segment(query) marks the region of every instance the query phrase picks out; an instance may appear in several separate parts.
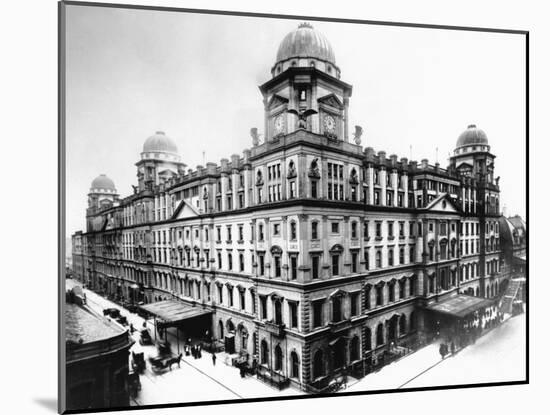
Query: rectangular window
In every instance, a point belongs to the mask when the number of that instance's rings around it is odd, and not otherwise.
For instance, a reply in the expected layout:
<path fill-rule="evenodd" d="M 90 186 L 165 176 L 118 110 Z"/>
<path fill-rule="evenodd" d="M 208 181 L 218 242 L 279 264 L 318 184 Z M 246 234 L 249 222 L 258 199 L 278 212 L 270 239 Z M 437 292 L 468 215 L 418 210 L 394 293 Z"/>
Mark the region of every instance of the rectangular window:
<path fill-rule="evenodd" d="M 317 181 L 315 180 L 311 180 L 311 197 L 313 198 L 317 198 Z"/>
<path fill-rule="evenodd" d="M 311 226 L 312 228 L 311 238 L 314 240 L 318 239 L 318 222 L 312 222 Z"/>
<path fill-rule="evenodd" d="M 258 254 L 259 262 L 259 275 L 262 276 L 264 275 L 265 271 L 265 262 L 264 254 Z"/>
<path fill-rule="evenodd" d="M 359 313 L 359 300 L 360 296 L 358 292 L 356 292 L 351 294 L 350 299 L 351 304 L 350 305 L 351 307 L 350 312 L 351 316 L 357 316 Z"/>
<path fill-rule="evenodd" d="M 274 256 L 275 275 L 276 277 L 280 277 L 281 275 L 281 257 L 279 256 Z"/>
<path fill-rule="evenodd" d="M 382 223 L 380 222 L 376 222 L 376 236 L 377 238 L 381 238 L 382 237 L 382 233 L 381 229 Z"/>
<path fill-rule="evenodd" d="M 352 271 L 353 273 L 357 273 L 358 272 L 358 268 L 357 263 L 358 265 L 358 259 L 357 261 L 358 256 L 357 252 L 353 252 L 351 255 L 352 265 Z"/>
<path fill-rule="evenodd" d="M 217 255 L 218 263 L 218 269 L 221 269 L 222 267 L 222 255 L 219 251 Z"/>
<path fill-rule="evenodd" d="M 337 222 L 332 222 L 331 225 L 331 232 L 334 233 L 339 233 L 339 223 Z"/>
<path fill-rule="evenodd" d="M 353 238 L 357 238 L 357 222 L 352 222 L 351 225 L 351 237 Z"/>
<path fill-rule="evenodd" d="M 259 235 L 259 241 L 264 241 L 264 228 L 262 223 L 260 223 L 259 226 L 258 237 Z"/>
<path fill-rule="evenodd" d="M 228 253 L 228 270 L 232 270 L 232 254 L 230 253 Z"/>
<path fill-rule="evenodd" d="M 316 256 L 312 256 L 312 279 L 318 279 L 319 277 L 319 256 L 315 255 Z"/>
<path fill-rule="evenodd" d="M 264 296 L 259 296 L 260 302 L 260 309 L 261 313 L 260 318 L 263 319 L 267 319 L 267 298 Z"/>
<path fill-rule="evenodd" d="M 323 301 L 316 301 L 314 302 L 313 303 L 313 326 L 314 328 L 321 327 L 323 324 L 322 311 L 323 305 Z"/>
<path fill-rule="evenodd" d="M 243 241 L 244 240 L 244 236 L 243 225 L 239 225 L 238 227 L 239 241 Z"/>
<path fill-rule="evenodd" d="M 335 276 L 339 275 L 339 266 L 340 256 L 336 254 L 337 255 L 332 255 L 332 275 Z"/>
<path fill-rule="evenodd" d="M 292 280 L 296 280 L 297 278 L 297 257 L 294 255 L 290 257 L 290 259 L 291 265 L 290 263 L 291 269 L 291 278 Z"/>
<path fill-rule="evenodd" d="M 289 302 L 289 317 L 290 327 L 293 328 L 297 328 L 298 326 L 298 304 L 294 302 Z"/>
<path fill-rule="evenodd" d="M 293 181 L 291 182 L 290 183 L 290 188 L 289 195 L 290 199 L 292 199 L 296 197 L 296 183 L 297 182 Z"/>

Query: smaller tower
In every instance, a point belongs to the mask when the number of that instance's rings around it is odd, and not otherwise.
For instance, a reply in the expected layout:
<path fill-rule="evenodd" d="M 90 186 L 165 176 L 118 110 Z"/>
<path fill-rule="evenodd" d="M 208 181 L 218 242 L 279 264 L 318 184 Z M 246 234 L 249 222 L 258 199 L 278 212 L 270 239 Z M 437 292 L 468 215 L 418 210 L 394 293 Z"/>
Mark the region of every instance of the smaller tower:
<path fill-rule="evenodd" d="M 88 197 L 88 208 L 97 209 L 111 205 L 118 200 L 119 195 L 118 195 L 113 181 L 109 177 L 104 174 L 101 174 L 92 181 Z"/>
<path fill-rule="evenodd" d="M 138 170 L 137 174 L 138 178 L 138 187 L 139 191 L 145 190 L 161 183 L 177 175 L 179 171 L 184 169 L 187 166 L 182 162 L 175 142 L 162 131 L 158 131 L 153 135 L 148 137 L 144 143 L 141 158 L 136 164 Z"/>

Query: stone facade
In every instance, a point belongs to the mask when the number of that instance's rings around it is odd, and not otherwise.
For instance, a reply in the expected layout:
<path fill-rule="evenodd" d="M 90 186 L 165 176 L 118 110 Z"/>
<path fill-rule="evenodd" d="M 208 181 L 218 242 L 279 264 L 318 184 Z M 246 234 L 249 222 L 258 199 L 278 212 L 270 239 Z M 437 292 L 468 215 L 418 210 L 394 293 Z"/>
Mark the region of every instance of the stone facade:
<path fill-rule="evenodd" d="M 354 139 L 350 143 L 347 112 L 353 87 L 340 80 L 340 69 L 320 59 L 292 58 L 283 50 L 284 62 L 273 65 L 272 78 L 260 87 L 264 102 L 266 139 L 260 144 L 256 132 L 252 132 L 253 146 L 236 155 L 186 171 L 171 147 L 166 145 L 156 154 L 150 144 L 137 164 L 139 181 L 134 194 L 106 205 L 91 204 L 87 212 L 88 231 L 73 235 L 75 274 L 91 288 L 134 301 L 148 302 L 176 298 L 189 305 L 206 307 L 213 311 L 211 331 L 218 339 L 234 331 L 237 352 L 246 351 L 262 365 L 286 377 L 297 385 L 319 387 L 342 369 L 358 374 L 366 372 L 391 345 L 413 344 L 420 334 L 431 330 L 425 318 L 425 306 L 460 293 L 488 297 L 496 295 L 492 285 L 501 283 L 500 269 L 498 180 L 493 179 L 493 156 L 488 145 L 479 148 L 459 143 L 447 169 L 423 159 L 420 163 L 361 146 L 361 127 L 356 127 Z M 299 31 L 315 30 L 309 26 L 300 26 Z M 324 45 L 323 56 L 331 56 Z M 154 142 L 163 141 L 157 132 Z M 314 42 L 320 35 L 306 37 Z"/>

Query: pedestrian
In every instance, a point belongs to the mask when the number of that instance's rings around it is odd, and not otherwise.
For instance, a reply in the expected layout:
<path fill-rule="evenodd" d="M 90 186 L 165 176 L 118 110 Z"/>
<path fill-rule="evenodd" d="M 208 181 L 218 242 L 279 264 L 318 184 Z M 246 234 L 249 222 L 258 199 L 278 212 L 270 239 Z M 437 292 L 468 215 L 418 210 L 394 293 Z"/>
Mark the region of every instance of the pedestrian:
<path fill-rule="evenodd" d="M 445 349 L 445 344 L 443 343 L 441 343 L 439 348 L 439 352 L 441 356 L 442 359 L 444 359 L 446 354 Z"/>
<path fill-rule="evenodd" d="M 455 344 L 453 340 L 451 343 L 451 354 L 454 355 L 455 353 Z"/>
<path fill-rule="evenodd" d="M 215 367 L 216 364 L 216 357 L 217 359 L 215 352 L 213 352 L 212 355 L 212 362 Z"/>
<path fill-rule="evenodd" d="M 193 344 L 191 347 L 191 353 L 194 359 L 195 358 L 196 360 L 196 348 Z"/>
<path fill-rule="evenodd" d="M 200 343 L 197 347 L 197 356 L 199 359 L 202 358 L 201 346 Z"/>
<path fill-rule="evenodd" d="M 240 373 L 241 378 L 244 378 L 245 377 L 245 373 L 243 365 L 242 365 L 239 367 Z"/>

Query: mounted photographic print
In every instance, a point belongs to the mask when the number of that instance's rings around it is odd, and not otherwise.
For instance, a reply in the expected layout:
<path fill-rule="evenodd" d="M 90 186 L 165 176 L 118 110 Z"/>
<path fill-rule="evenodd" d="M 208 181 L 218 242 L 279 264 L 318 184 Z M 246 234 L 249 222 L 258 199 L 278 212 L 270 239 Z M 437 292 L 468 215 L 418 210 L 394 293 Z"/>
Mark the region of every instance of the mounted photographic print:
<path fill-rule="evenodd" d="M 528 261 L 527 256 L 527 32 L 308 17 L 61 2 L 60 7 L 60 128 L 63 260 L 60 281 L 60 412 L 78 412 L 317 397 L 482 385 L 527 384 Z"/>

